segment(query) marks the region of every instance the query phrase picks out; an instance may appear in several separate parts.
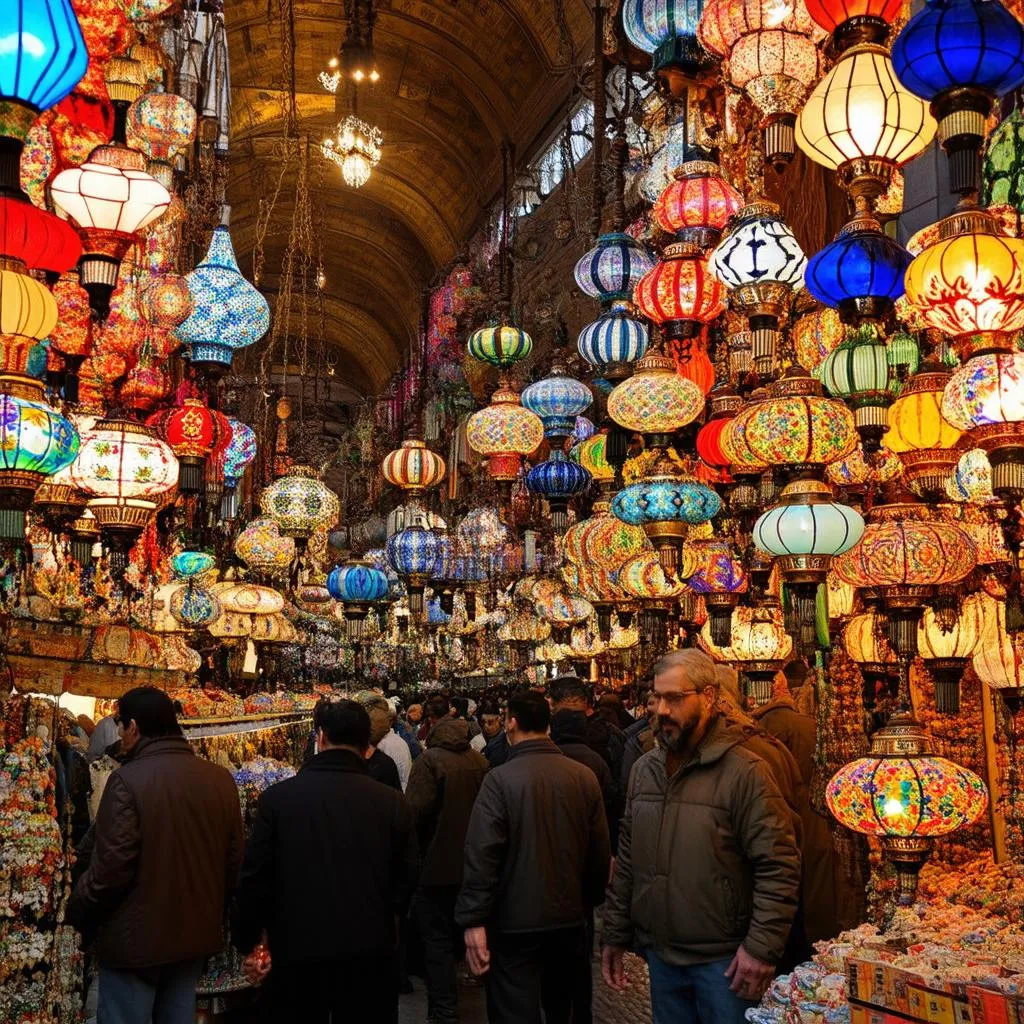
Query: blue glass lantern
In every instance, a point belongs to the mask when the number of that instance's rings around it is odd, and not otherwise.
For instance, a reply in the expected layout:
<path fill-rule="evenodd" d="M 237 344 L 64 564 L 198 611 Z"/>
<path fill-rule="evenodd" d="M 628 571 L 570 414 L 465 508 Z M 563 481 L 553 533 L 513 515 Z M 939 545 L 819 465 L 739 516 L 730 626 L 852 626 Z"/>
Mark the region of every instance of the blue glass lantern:
<path fill-rule="evenodd" d="M 170 612 L 174 619 L 187 629 L 201 629 L 214 623 L 221 616 L 221 608 L 216 596 L 191 582 L 172 593 L 170 603 Z"/>
<path fill-rule="evenodd" d="M 526 486 L 531 493 L 538 495 L 548 502 L 551 513 L 552 526 L 556 533 L 564 532 L 567 524 L 567 507 L 570 500 L 588 489 L 592 480 L 591 474 L 581 466 L 567 458 L 562 450 L 554 450 L 548 460 L 533 467 L 526 475 Z"/>
<path fill-rule="evenodd" d="M 410 612 L 420 616 L 423 611 L 423 592 L 427 582 L 435 571 L 441 551 L 437 534 L 421 525 L 413 525 L 393 535 L 387 541 L 386 550 L 389 563 L 405 582 L 408 589 Z"/>
<path fill-rule="evenodd" d="M 170 561 L 171 569 L 175 577 L 183 580 L 199 576 L 213 569 L 216 564 L 215 558 L 208 553 L 192 551 L 184 551 L 173 556 Z"/>
<path fill-rule="evenodd" d="M 13 393 L 0 393 L 0 539 L 23 540 L 25 527 L 25 512 L 30 506 L 37 490 L 46 478 L 69 466 L 77 457 L 80 446 L 80 437 L 73 424 L 58 412 L 45 403 L 43 388 L 39 382 L 29 378 L 16 378 L 7 384 Z"/>
<path fill-rule="evenodd" d="M 383 548 L 375 548 L 367 551 L 364 556 L 365 561 L 385 574 L 388 582 L 388 600 L 397 601 L 405 596 L 405 587 L 389 561 L 386 552 Z"/>
<path fill-rule="evenodd" d="M 224 481 L 226 486 L 235 487 L 244 473 L 245 469 L 254 459 L 257 453 L 257 442 L 254 430 L 242 421 L 228 417 L 231 428 L 231 438 L 224 453 L 223 460 Z"/>
<path fill-rule="evenodd" d="M 884 233 L 875 221 L 856 220 L 839 231 L 837 237 L 809 260 L 805 274 L 805 287 L 812 296 L 827 306 L 837 309 L 843 322 L 857 323 L 864 318 L 878 319 L 888 315 L 904 292 L 904 274 L 913 258 L 909 252 Z"/>
<path fill-rule="evenodd" d="M 595 322 L 583 328 L 578 338 L 578 350 L 583 359 L 593 366 L 602 368 L 611 367 L 615 378 L 614 369 L 633 362 L 643 357 L 650 344 L 649 330 L 645 323 L 631 317 L 625 308 L 619 307 L 606 312 Z"/>
<path fill-rule="evenodd" d="M 0 38 L 0 135 L 23 142 L 38 114 L 65 98 L 85 74 L 90 59 L 79 23 L 70 0 L 11 0 L 4 12 L 4 33 Z"/>
<path fill-rule="evenodd" d="M 622 7 L 622 20 L 628 39 L 639 49 L 653 55 L 653 68 L 663 77 L 668 77 L 668 72 L 675 71 L 691 77 L 710 66 L 713 61 L 697 42 L 697 29 L 703 10 L 703 0 L 624 0 Z"/>
<path fill-rule="evenodd" d="M 604 303 L 630 300 L 636 283 L 654 266 L 654 261 L 644 246 L 630 235 L 623 233 L 612 233 L 600 236 L 596 246 L 581 258 L 575 267 L 575 279 L 578 286 L 585 294 Z"/>
<path fill-rule="evenodd" d="M 620 491 L 612 501 L 611 510 L 615 516 L 632 526 L 641 526 L 658 551 L 659 560 L 665 570 L 674 573 L 678 568 L 681 551 L 690 527 L 706 523 L 722 510 L 722 500 L 714 490 L 700 483 L 679 477 L 673 465 L 663 458 L 654 468 L 647 478 Z"/>
<path fill-rule="evenodd" d="M 1024 28 L 999 0 L 931 0 L 907 22 L 893 44 L 892 59 L 896 75 L 907 89 L 932 103 L 932 112 L 938 122 L 939 136 L 950 160 L 951 192 L 964 194 L 977 191 L 980 183 L 980 153 L 985 134 L 985 121 L 993 109 L 994 101 L 1024 84 Z"/>
<path fill-rule="evenodd" d="M 270 311 L 268 301 L 241 275 L 228 229 L 222 226 L 215 229 L 207 255 L 195 270 L 185 276 L 193 302 L 193 309 L 189 316 L 175 331 L 177 338 L 188 347 L 188 357 L 193 364 L 213 373 L 223 373 L 230 367 L 234 351 L 258 342 L 270 328 Z"/>
<path fill-rule="evenodd" d="M 557 372 L 529 386 L 522 393 L 520 399 L 522 405 L 540 418 L 544 426 L 544 435 L 548 438 L 557 438 L 571 436 L 575 430 L 577 417 L 590 407 L 593 401 L 592 393 L 585 384 Z"/>
<path fill-rule="evenodd" d="M 389 583 L 386 575 L 367 560 L 359 560 L 334 569 L 328 576 L 327 587 L 331 596 L 343 604 L 348 635 L 355 639 L 361 635 L 363 624 L 372 605 L 385 599 L 389 592 Z"/>

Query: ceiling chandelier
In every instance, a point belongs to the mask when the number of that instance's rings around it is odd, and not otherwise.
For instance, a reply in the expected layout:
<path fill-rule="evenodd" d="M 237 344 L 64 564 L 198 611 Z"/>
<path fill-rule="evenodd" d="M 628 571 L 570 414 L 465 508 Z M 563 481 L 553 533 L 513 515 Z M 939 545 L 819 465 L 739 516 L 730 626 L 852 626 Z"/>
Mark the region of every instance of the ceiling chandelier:
<path fill-rule="evenodd" d="M 351 114 L 338 124 L 335 137 L 327 137 L 322 144 L 323 156 L 340 166 L 345 183 L 352 188 L 360 188 L 367 183 L 373 170 L 380 161 L 383 136 L 379 129 Z"/>

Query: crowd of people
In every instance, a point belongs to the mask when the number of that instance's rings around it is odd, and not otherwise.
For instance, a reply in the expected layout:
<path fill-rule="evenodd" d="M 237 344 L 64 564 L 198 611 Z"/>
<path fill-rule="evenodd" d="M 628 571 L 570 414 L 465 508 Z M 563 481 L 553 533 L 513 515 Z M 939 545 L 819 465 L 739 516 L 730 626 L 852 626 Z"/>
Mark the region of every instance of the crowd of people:
<path fill-rule="evenodd" d="M 594 957 L 608 986 L 620 992 L 629 984 L 625 956 L 631 951 L 646 959 L 655 1023 L 739 1024 L 778 973 L 807 957 L 811 943 L 838 930 L 829 827 L 808 803 L 816 726 L 787 692 L 748 716 L 734 672 L 690 648 L 665 655 L 631 715 L 616 693 L 595 699 L 588 684 L 572 676 L 477 704 L 437 693 L 403 711 L 373 690 L 317 704 L 309 755 L 300 772 L 263 793 L 245 848 L 237 793 L 229 772 L 192 754 L 166 694 L 142 687 L 120 698 L 115 724 L 124 762 L 104 791 L 88 857 L 68 912 L 99 962 L 99 1024 L 192 1024 L 195 988 L 205 958 L 222 950 L 225 918 L 268 1021 L 326 1022 L 347 1019 L 394 1024 L 413 948 L 419 949 L 431 1024 L 459 1021 L 460 971 L 484 980 L 490 1024 L 590 1024 Z M 786 673 L 793 690 L 804 682 L 797 662 Z"/>

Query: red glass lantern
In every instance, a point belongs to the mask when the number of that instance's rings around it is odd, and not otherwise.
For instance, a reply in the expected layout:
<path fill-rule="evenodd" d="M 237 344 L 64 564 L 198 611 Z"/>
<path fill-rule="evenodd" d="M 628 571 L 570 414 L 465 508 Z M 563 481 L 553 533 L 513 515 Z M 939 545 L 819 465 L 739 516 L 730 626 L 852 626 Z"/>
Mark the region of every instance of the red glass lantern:
<path fill-rule="evenodd" d="M 22 199 L 6 195 L 0 197 L 0 255 L 19 260 L 28 268 L 62 274 L 74 267 L 81 255 L 82 248 L 76 232 L 64 221 Z"/>
<path fill-rule="evenodd" d="M 183 494 L 198 494 L 203 488 L 205 460 L 218 440 L 218 427 L 212 412 L 200 398 L 187 397 L 180 406 L 160 413 L 150 421 L 150 425 L 155 425 L 171 447 L 180 462 L 179 488 Z"/>
<path fill-rule="evenodd" d="M 900 13 L 903 5 L 902 0 L 806 0 L 806 8 L 812 19 L 825 30 L 836 35 L 837 48 L 842 50 L 856 41 L 866 41 L 870 38 L 876 41 L 884 40 L 888 27 Z M 856 25 L 848 24 L 856 18 Z M 864 32 L 870 27 L 870 34 Z"/>
<path fill-rule="evenodd" d="M 698 333 L 702 325 L 714 320 L 725 308 L 725 288 L 719 279 L 712 274 L 701 248 L 691 243 L 675 243 L 665 249 L 664 258 L 638 282 L 633 298 L 641 313 L 662 327 L 668 338 L 694 338 Z"/>
<path fill-rule="evenodd" d="M 690 161 L 679 166 L 674 173 L 676 179 L 663 190 L 653 209 L 654 218 L 662 229 L 675 235 L 681 241 L 689 241 L 709 249 L 717 243 L 721 232 L 744 204 L 742 196 L 723 176 L 717 164 L 705 161 Z"/>

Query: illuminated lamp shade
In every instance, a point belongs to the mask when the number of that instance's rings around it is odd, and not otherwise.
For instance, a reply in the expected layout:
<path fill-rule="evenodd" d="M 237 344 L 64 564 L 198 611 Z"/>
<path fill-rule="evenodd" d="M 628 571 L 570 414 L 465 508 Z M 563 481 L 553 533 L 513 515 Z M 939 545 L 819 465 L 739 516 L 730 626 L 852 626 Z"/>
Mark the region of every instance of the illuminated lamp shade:
<path fill-rule="evenodd" d="M 1024 240 L 999 234 L 992 216 L 984 211 L 966 209 L 939 223 L 939 238 L 916 256 L 906 271 L 905 284 L 907 300 L 928 326 L 962 341 L 961 352 L 1012 349 L 1012 335 L 1024 327 Z"/>
<path fill-rule="evenodd" d="M 668 85 L 673 94 L 680 93 L 686 82 L 710 66 L 711 59 L 698 42 L 696 34 L 703 7 L 703 0 L 625 0 L 622 9 L 623 26 L 630 42 L 639 49 L 653 55 L 654 70 Z"/>
<path fill-rule="evenodd" d="M 980 204 L 985 208 L 1011 211 L 1014 227 L 1018 223 L 1019 211 L 1024 209 L 1024 112 L 1016 107 L 992 132 L 987 142 L 983 164 L 983 185 Z"/>
<path fill-rule="evenodd" d="M 740 431 L 753 460 L 767 466 L 777 465 L 822 467 L 845 457 L 855 449 L 858 441 L 853 414 L 843 402 L 823 397 L 820 384 L 799 367 L 793 367 L 772 386 L 767 400 L 747 406 L 733 421 L 731 436 Z"/>
<path fill-rule="evenodd" d="M 30 350 L 36 342 L 48 337 L 58 323 L 58 306 L 50 291 L 41 283 L 26 273 L 21 262 L 0 257 L 0 330 L 7 352 L 2 370 L 25 374 Z"/>
<path fill-rule="evenodd" d="M 61 171 L 52 181 L 50 189 L 53 202 L 77 225 L 83 244 L 83 255 L 80 266 L 80 282 L 89 294 L 94 310 L 104 319 L 118 275 L 120 263 L 138 232 L 160 218 L 170 205 L 170 192 L 146 172 L 143 155 L 124 146 L 110 145 L 96 148 L 84 164 Z"/>
<path fill-rule="evenodd" d="M 249 615 L 269 615 L 281 613 L 284 608 L 284 598 L 278 591 L 270 587 L 248 583 L 221 582 L 212 586 L 209 591 L 217 597 L 223 611 L 228 614 Z"/>
<path fill-rule="evenodd" d="M 218 439 L 217 424 L 211 411 L 201 399 L 190 397 L 184 399 L 183 404 L 157 415 L 151 425 L 156 426 L 179 460 L 179 489 L 186 494 L 197 494 L 203 489 L 205 462 Z"/>
<path fill-rule="evenodd" d="M 697 385 L 676 373 L 673 361 L 662 356 L 651 354 L 638 361 L 635 374 L 616 387 L 607 399 L 608 414 L 618 424 L 628 430 L 648 435 L 654 444 L 666 441 L 667 436 L 694 421 L 704 408 L 704 394 Z"/>
<path fill-rule="evenodd" d="M 221 517 L 229 521 L 234 520 L 238 513 L 238 501 L 237 486 L 243 475 L 247 466 L 254 460 L 257 453 L 257 443 L 255 433 L 248 425 L 234 418 L 229 418 L 230 436 L 223 451 L 222 458 L 224 488 L 221 504 Z"/>
<path fill-rule="evenodd" d="M 725 292 L 721 283 L 711 270 L 701 248 L 691 243 L 674 243 L 664 249 L 664 259 L 649 271 L 637 284 L 633 299 L 641 313 L 662 327 L 668 338 L 694 338 L 699 332 L 701 327 L 718 317 L 725 308 Z"/>
<path fill-rule="evenodd" d="M 182 344 L 188 346 L 188 357 L 192 364 L 214 374 L 226 372 L 231 364 L 234 351 L 258 342 L 270 327 L 270 311 L 268 302 L 258 290 L 243 277 L 239 269 L 228 229 L 222 226 L 215 229 L 208 252 L 201 263 L 186 278 L 193 302 L 192 313 L 176 328 L 175 335 Z"/>
<path fill-rule="evenodd" d="M 274 520 L 264 516 L 255 518 L 239 533 L 233 548 L 235 554 L 257 577 L 269 579 L 285 579 L 295 560 L 296 548 L 294 540 L 281 534 L 279 526 Z"/>
<path fill-rule="evenodd" d="M 618 571 L 630 558 L 645 551 L 651 551 L 651 545 L 642 528 L 628 524 L 612 514 L 607 503 L 599 502 L 595 504 L 593 517 L 588 521 L 588 526 L 581 539 L 581 564 L 585 566 L 591 565 L 608 574 Z"/>
<path fill-rule="evenodd" d="M 156 436 L 151 428 L 127 420 L 110 419 L 101 421 L 84 433 L 80 452 L 71 469 L 72 482 L 89 497 L 88 505 L 101 527 L 115 541 L 114 562 L 119 568 L 124 565 L 130 543 L 141 532 L 166 496 L 176 487 L 178 479 L 178 462 L 168 444 Z"/>
<path fill-rule="evenodd" d="M 960 706 L 960 681 L 964 668 L 986 633 L 989 618 L 984 604 L 993 600 L 982 594 L 974 594 L 966 598 L 960 606 L 958 615 L 951 628 L 946 628 L 932 608 L 926 608 L 918 632 L 918 649 L 936 684 L 936 708 L 941 713 L 958 713 Z"/>
<path fill-rule="evenodd" d="M 82 246 L 77 234 L 66 222 L 46 211 L 38 208 L 21 196 L 0 194 L 0 257 L 20 261 L 29 269 L 62 274 L 74 267 L 81 256 Z"/>
<path fill-rule="evenodd" d="M 654 267 L 654 261 L 644 246 L 631 236 L 623 233 L 613 233 L 600 236 L 595 247 L 583 256 L 577 264 L 574 272 L 577 285 L 583 293 L 590 297 L 598 299 L 604 304 L 632 299 L 634 290 L 640 279 Z"/>
<path fill-rule="evenodd" d="M 893 371 L 893 379 L 889 385 L 897 395 L 901 389 L 903 382 L 910 376 L 917 372 L 921 363 L 921 353 L 920 346 L 914 335 L 902 330 L 897 330 L 890 337 L 886 345 L 888 362 Z"/>
<path fill-rule="evenodd" d="M 521 404 L 540 418 L 547 438 L 558 438 L 570 436 L 575 428 L 577 417 L 587 410 L 593 402 L 593 396 L 589 388 L 581 382 L 555 371 L 549 376 L 528 386 L 521 395 Z"/>
<path fill-rule="evenodd" d="M 673 601 L 681 597 L 686 590 L 686 585 L 679 577 L 669 577 L 655 552 L 644 552 L 633 557 L 623 565 L 619 574 L 619 583 L 626 595 L 637 600 L 650 601 Z"/>
<path fill-rule="evenodd" d="M 650 345 L 649 329 L 645 323 L 630 316 L 627 309 L 620 307 L 605 312 L 598 320 L 583 328 L 578 338 L 578 350 L 583 359 L 592 366 L 601 369 L 605 377 L 611 378 L 628 376 L 628 364 L 643 357 Z"/>
<path fill-rule="evenodd" d="M 358 560 L 334 569 L 328 576 L 327 585 L 331 597 L 343 603 L 349 638 L 357 639 L 362 633 L 362 627 L 371 606 L 388 598 L 389 584 L 385 574 L 364 560 Z"/>
<path fill-rule="evenodd" d="M 801 247 L 790 229 L 781 218 L 777 204 L 761 201 L 744 207 L 733 226 L 712 253 L 709 262 L 710 269 L 730 290 L 730 306 L 749 318 L 754 365 L 759 373 L 768 373 L 774 364 L 780 319 L 788 308 L 793 289 L 802 284 L 807 262 Z"/>
<path fill-rule="evenodd" d="M 589 472 L 592 478 L 600 484 L 605 484 L 614 481 L 615 473 L 614 467 L 607 461 L 607 442 L 608 436 L 605 432 L 595 435 L 573 449 L 573 457 L 583 468 Z"/>
<path fill-rule="evenodd" d="M 702 462 L 713 469 L 727 469 L 732 460 L 722 447 L 721 439 L 726 426 L 744 406 L 742 398 L 727 386 L 720 389 L 713 390 L 709 396 L 709 420 L 698 432 L 695 443 L 696 451 Z"/>
<path fill-rule="evenodd" d="M 516 362 L 526 358 L 532 350 L 533 344 L 530 335 L 518 328 L 507 325 L 492 325 L 473 332 L 468 339 L 467 348 L 469 355 L 481 362 L 502 370 L 507 370 Z"/>
<path fill-rule="evenodd" d="M 845 338 L 845 329 L 836 309 L 815 304 L 814 308 L 800 314 L 792 325 L 792 335 L 798 363 L 815 376 L 820 377 L 818 369 L 824 360 Z"/>
<path fill-rule="evenodd" d="M 836 48 L 843 51 L 846 47 L 845 43 L 854 41 L 864 34 L 864 26 L 867 22 L 879 37 L 874 40 L 880 42 L 884 39 L 889 27 L 902 10 L 902 0 L 807 0 L 806 5 L 810 17 L 819 25 L 835 37 Z"/>
<path fill-rule="evenodd" d="M 438 484 L 444 479 L 446 468 L 445 461 L 428 448 L 422 440 L 410 439 L 403 442 L 401 447 L 388 454 L 382 462 L 382 474 L 387 481 L 410 495 L 421 493 Z"/>
<path fill-rule="evenodd" d="M 898 659 L 889 642 L 886 628 L 878 616 L 873 611 L 852 617 L 843 631 L 843 645 L 849 657 L 861 667 L 862 671 L 875 675 L 885 675 L 896 668 Z M 836 579 L 836 583 L 843 586 L 843 581 Z"/>
<path fill-rule="evenodd" d="M 216 560 L 213 555 L 204 552 L 192 551 L 182 551 L 170 558 L 170 565 L 172 573 L 176 579 L 185 580 L 200 576 L 213 570 L 216 565 Z"/>
<path fill-rule="evenodd" d="M 997 0 L 929 0 L 906 24 L 893 44 L 893 64 L 901 82 L 913 93 L 930 102 L 939 123 L 939 133 L 950 160 L 951 191 L 967 195 L 978 190 L 980 182 L 979 156 L 985 133 L 985 122 L 996 100 L 1024 84 L 1024 26 Z"/>
<path fill-rule="evenodd" d="M 867 324 L 851 333 L 849 338 L 828 356 L 822 365 L 820 379 L 831 395 L 845 401 L 854 411 L 854 419 L 859 434 L 870 451 L 876 450 L 888 426 L 888 408 L 894 398 L 889 387 L 890 371 L 885 338 L 873 324 Z"/>
<path fill-rule="evenodd" d="M 80 440 L 78 432 L 70 421 L 46 404 L 43 386 L 32 378 L 0 378 L 0 538 L 22 542 L 25 535 L 25 512 L 29 508 L 38 489 L 48 477 L 64 469 L 74 461 L 79 452 Z"/>
<path fill-rule="evenodd" d="M 674 170 L 675 180 L 669 184 L 659 196 L 652 212 L 659 226 L 682 241 L 691 241 L 707 249 L 716 244 L 721 233 L 743 205 L 742 195 L 723 177 L 719 165 L 705 161 L 689 161 Z"/>
<path fill-rule="evenodd" d="M 249 636 L 254 643 L 294 643 L 298 638 L 297 629 L 281 612 L 266 616 L 252 616 L 252 626 Z"/>
<path fill-rule="evenodd" d="M 543 498 L 550 506 L 552 526 L 556 533 L 564 532 L 567 525 L 566 512 L 569 500 L 583 493 L 589 488 L 592 478 L 588 471 L 568 458 L 561 450 L 555 449 L 549 458 L 530 469 L 526 476 L 526 485 L 530 492 Z"/>
<path fill-rule="evenodd" d="M 160 274 L 144 287 L 141 298 L 140 311 L 142 315 L 152 326 L 166 330 L 172 331 L 187 319 L 193 309 L 193 302 L 186 278 L 175 273 Z"/>
<path fill-rule="evenodd" d="M 841 825 L 880 840 L 884 853 L 897 869 L 899 905 L 910 906 L 914 903 L 918 874 L 934 840 L 976 822 L 987 809 L 988 797 L 985 785 L 975 773 L 944 758 L 929 753 L 927 736 L 909 714 L 897 714 L 873 736 L 869 755 L 849 763 L 833 776 L 826 789 L 826 806 Z"/>
<path fill-rule="evenodd" d="M 133 102 L 127 113 L 127 136 L 129 145 L 145 154 L 149 159 L 148 171 L 169 190 L 173 187 L 173 163 L 178 156 L 185 151 L 195 137 L 197 122 L 196 110 L 187 99 L 170 93 L 147 93 Z"/>
<path fill-rule="evenodd" d="M 317 471 L 308 466 L 293 466 L 285 476 L 280 477 L 264 490 L 260 497 L 260 507 L 263 514 L 275 520 L 284 534 L 300 542 L 306 542 L 318 529 L 333 528 L 338 519 L 340 508 L 337 496 L 320 479 Z"/>
<path fill-rule="evenodd" d="M 14 0 L 7 10 L 8 35 L 0 59 L 0 135 L 22 142 L 39 113 L 54 105 L 69 94 L 88 69 L 89 55 L 71 0 Z M 3 144 L 4 158 L 13 157 L 13 165 L 4 165 L 0 172 L 5 184 L 16 186 L 20 145 Z"/>
<path fill-rule="evenodd" d="M 828 168 L 838 170 L 840 183 L 848 189 L 862 211 L 866 211 L 887 190 L 894 169 L 914 158 L 927 147 L 935 133 L 936 125 L 925 104 L 898 82 L 886 48 L 872 43 L 864 43 L 847 50 L 829 73 L 813 89 L 797 120 L 796 143 L 811 160 Z"/>
<path fill-rule="evenodd" d="M 473 414 L 467 423 L 467 440 L 472 449 L 488 458 L 488 471 L 495 480 L 511 481 L 516 478 L 522 457 L 530 454 L 538 448 L 544 439 L 544 428 L 539 418 L 520 404 L 519 396 L 512 390 L 501 388 L 492 395 L 491 405 Z"/>
<path fill-rule="evenodd" d="M 904 292 L 904 274 L 912 259 L 909 252 L 882 232 L 879 222 L 866 218 L 858 218 L 840 230 L 835 240 L 809 259 L 805 277 L 805 287 L 820 303 L 837 309 L 845 322 L 856 324 L 865 319 L 883 319 L 892 312 L 896 301 Z"/>
<path fill-rule="evenodd" d="M 1005 606 L 1000 602 L 997 606 L 995 619 L 989 621 L 988 628 L 972 657 L 972 665 L 981 682 L 994 690 L 1018 690 L 1024 687 L 1024 635 L 1019 632 L 1011 634 L 1006 631 Z"/>
<path fill-rule="evenodd" d="M 982 449 L 976 448 L 963 452 L 946 483 L 946 491 L 949 498 L 954 501 L 982 505 L 990 504 L 996 500 L 992 488 L 992 468 L 986 452 Z"/>
<path fill-rule="evenodd" d="M 742 673 L 745 694 L 755 704 L 766 704 L 771 698 L 775 676 L 792 654 L 794 644 L 786 632 L 778 608 L 736 608 L 730 615 L 727 632 L 721 644 L 715 640 L 710 619 L 703 627 L 699 636 L 699 645 L 717 661 L 729 663 Z"/>
<path fill-rule="evenodd" d="M 716 644 L 728 645 L 733 612 L 739 601 L 740 594 L 748 588 L 747 578 L 728 541 L 712 538 L 688 542 L 689 556 L 696 567 L 687 582 L 690 588 L 704 599 L 708 614 L 709 633 Z"/>
<path fill-rule="evenodd" d="M 829 482 L 845 488 L 864 488 L 870 486 L 876 486 L 898 480 L 903 475 L 903 466 L 898 455 L 883 447 L 877 451 L 869 454 L 865 453 L 863 446 L 859 446 L 851 454 L 840 460 L 829 464 L 826 468 L 826 476 Z"/>
<path fill-rule="evenodd" d="M 414 525 L 392 535 L 387 541 L 386 550 L 388 562 L 406 585 L 408 590 L 410 613 L 419 616 L 424 611 L 423 594 L 426 584 L 434 573 L 440 553 L 440 544 L 436 533 L 419 525 Z"/>

